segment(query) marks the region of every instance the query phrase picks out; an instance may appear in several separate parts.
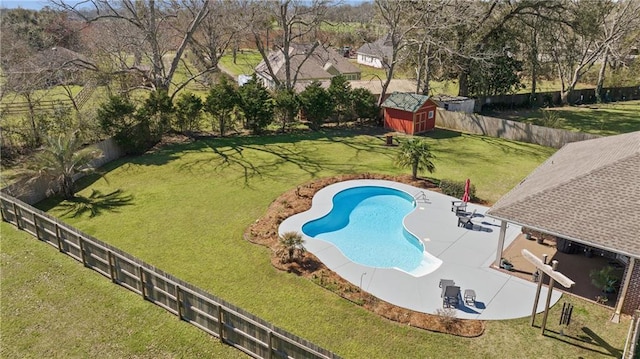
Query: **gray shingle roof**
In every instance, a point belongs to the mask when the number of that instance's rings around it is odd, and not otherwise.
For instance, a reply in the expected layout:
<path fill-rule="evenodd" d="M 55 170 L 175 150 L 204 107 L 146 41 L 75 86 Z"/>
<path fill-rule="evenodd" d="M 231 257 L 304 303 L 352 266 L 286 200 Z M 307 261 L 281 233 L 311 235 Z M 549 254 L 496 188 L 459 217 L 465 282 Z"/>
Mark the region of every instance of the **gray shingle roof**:
<path fill-rule="evenodd" d="M 640 258 L 640 131 L 626 134 L 595 139 L 567 144 L 536 169 L 526 178 L 498 201 L 487 213 L 488 215 L 604 249 Z"/>
<path fill-rule="evenodd" d="M 335 75 L 328 71 L 336 72 L 336 70 L 341 74 L 358 74 L 361 72 L 359 68 L 350 62 L 331 48 L 326 48 L 321 45 L 318 46 L 305 62 L 306 52 L 312 45 L 292 45 L 289 50 L 290 58 L 291 78 L 299 68 L 297 81 L 312 80 L 331 79 Z M 280 50 L 269 53 L 270 62 L 274 72 L 279 80 L 285 80 L 285 63 L 283 54 Z M 255 71 L 268 77 L 268 70 L 265 62 L 263 61 L 255 67 Z"/>
<path fill-rule="evenodd" d="M 392 35 L 388 34 L 382 37 L 371 43 L 366 43 L 361 46 L 356 52 L 357 53 L 375 57 L 388 60 L 391 59 L 393 52 L 393 48 L 391 42 L 391 36 Z"/>
<path fill-rule="evenodd" d="M 414 113 L 430 98 L 428 96 L 412 93 L 393 92 L 381 105 L 381 107 L 397 109 Z"/>

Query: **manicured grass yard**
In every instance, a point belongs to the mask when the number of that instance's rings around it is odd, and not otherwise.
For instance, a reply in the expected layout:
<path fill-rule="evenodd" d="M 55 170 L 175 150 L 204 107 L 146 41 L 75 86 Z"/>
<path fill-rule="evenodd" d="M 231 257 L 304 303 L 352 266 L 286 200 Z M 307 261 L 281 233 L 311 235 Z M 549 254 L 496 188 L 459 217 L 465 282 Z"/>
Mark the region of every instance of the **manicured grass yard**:
<path fill-rule="evenodd" d="M 573 322 L 562 337 L 550 331 L 547 338 L 539 335 L 539 329 L 530 327 L 528 318 L 488 323 L 486 333 L 479 338 L 467 339 L 423 331 L 389 322 L 295 275 L 276 271 L 270 264 L 268 249 L 248 243 L 242 236 L 246 228 L 263 214 L 269 204 L 283 192 L 312 179 L 339 174 L 367 172 L 376 173 L 408 173 L 392 165 L 397 147 L 384 146 L 383 137 L 348 131 L 325 132 L 262 137 L 218 138 L 171 146 L 141 157 L 123 159 L 109 163 L 105 180 L 85 181 L 87 187 L 79 193 L 87 198 L 93 189 L 106 193 L 119 189 L 132 198 L 129 204 L 117 207 L 96 203 L 102 212 L 96 217 L 65 215 L 67 202 L 46 201 L 39 206 L 82 230 L 176 276 L 223 298 L 274 324 L 348 358 L 483 357 L 603 357 L 620 355 L 629 321 L 616 325 L 608 323 L 610 311 L 578 299 L 566 298 L 575 305 Z M 554 152 L 551 148 L 438 130 L 427 136 L 436 156 L 434 177 L 461 180 L 469 177 L 477 187 L 477 195 L 491 202 L 496 200 Z M 43 292 L 51 290 L 64 299 L 74 294 L 100 314 L 110 303 L 87 292 L 44 286 Z M 18 282 L 6 282 L 4 267 L 19 259 L 7 258 L 3 235 L 3 322 L 13 305 L 4 306 L 7 286 L 23 289 Z M 140 299 L 112 312 L 126 311 L 129 306 L 140 305 L 141 310 L 162 310 Z M 130 339 L 141 345 L 159 345 L 150 334 Z M 553 308 L 548 327 L 558 333 L 559 308 Z M 124 292 L 96 274 L 96 283 L 117 293 Z M 46 245 L 18 236 L 17 240 L 32 241 L 64 260 L 73 262 Z M 26 350 L 25 338 L 10 338 L 12 343 Z M 154 328 L 161 318 L 139 319 Z M 48 321 L 56 321 L 55 309 L 46 308 Z M 185 344 L 193 336 L 185 334 Z M 123 297 L 137 297 L 128 292 Z M 45 321 L 36 316 L 34 322 Z M 58 347 L 52 342 L 50 351 Z"/>
<path fill-rule="evenodd" d="M 603 104 L 594 104 L 577 107 L 571 107 L 569 106 L 547 109 L 556 113 L 563 121 L 560 127 L 561 128 L 573 131 L 578 131 L 600 135 L 611 135 L 632 132 L 640 130 L 640 101 L 626 101 L 624 102 L 615 102 Z M 517 121 L 533 123 L 542 118 L 542 111 L 538 110 L 516 110 L 514 111 L 498 111 L 494 116 L 511 119 Z"/>
<path fill-rule="evenodd" d="M 20 231 L 2 221 L 2 255 L 0 259 L 2 289 L 1 293 L 2 341 L 0 348 L 0 358 L 157 358 L 186 357 L 246 358 L 239 351 L 223 344 L 217 339 L 192 326 L 182 323 L 165 310 L 142 300 L 140 296 L 123 288 L 116 287 L 98 273 L 84 268 L 81 263 L 59 253 L 51 246 L 36 240 L 28 233 Z"/>

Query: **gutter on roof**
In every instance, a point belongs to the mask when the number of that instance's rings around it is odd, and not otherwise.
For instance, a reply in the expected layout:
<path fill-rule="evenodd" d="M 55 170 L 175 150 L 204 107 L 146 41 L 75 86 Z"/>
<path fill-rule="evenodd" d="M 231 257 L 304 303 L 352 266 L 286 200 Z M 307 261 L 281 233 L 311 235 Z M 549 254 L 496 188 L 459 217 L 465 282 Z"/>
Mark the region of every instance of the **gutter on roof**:
<path fill-rule="evenodd" d="M 628 253 L 628 252 L 617 249 L 611 248 L 580 239 L 550 231 L 547 229 L 543 229 L 532 225 L 524 224 L 497 216 L 487 213 L 485 214 L 487 216 L 503 221 L 515 224 L 520 226 L 525 227 L 557 237 L 564 238 L 574 242 L 576 242 L 612 252 L 640 259 L 640 256 Z"/>

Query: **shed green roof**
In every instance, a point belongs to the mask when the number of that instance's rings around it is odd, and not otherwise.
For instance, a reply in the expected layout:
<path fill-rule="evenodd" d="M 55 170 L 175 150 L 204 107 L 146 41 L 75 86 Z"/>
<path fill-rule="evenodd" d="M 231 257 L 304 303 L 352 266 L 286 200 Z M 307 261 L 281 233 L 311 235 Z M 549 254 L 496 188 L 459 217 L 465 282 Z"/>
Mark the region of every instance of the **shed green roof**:
<path fill-rule="evenodd" d="M 429 99 L 429 96 L 412 93 L 393 92 L 382 104 L 381 106 L 387 108 L 391 108 L 410 112 L 414 113 L 423 106 L 425 102 Z"/>

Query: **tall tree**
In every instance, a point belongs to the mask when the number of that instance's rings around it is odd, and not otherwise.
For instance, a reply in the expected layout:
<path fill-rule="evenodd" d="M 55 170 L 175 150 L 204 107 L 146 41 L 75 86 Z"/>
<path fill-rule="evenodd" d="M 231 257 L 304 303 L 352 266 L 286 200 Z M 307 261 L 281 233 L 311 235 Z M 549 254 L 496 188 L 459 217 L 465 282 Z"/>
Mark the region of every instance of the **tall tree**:
<path fill-rule="evenodd" d="M 407 45 L 407 34 L 416 29 L 421 24 L 424 13 L 419 11 L 415 12 L 411 2 L 407 1 L 383 0 L 375 0 L 375 3 L 381 23 L 387 32 L 387 41 L 390 45 L 391 49 L 391 57 L 383 61 L 383 67 L 385 71 L 385 79 L 381 79 L 381 92 L 377 102 L 379 107 L 386 97 L 387 90 L 393 78 L 396 67 L 404 58 L 403 50 Z"/>
<path fill-rule="evenodd" d="M 636 0 L 628 0 L 624 1 L 617 1 L 612 4 L 613 8 L 611 12 L 605 15 L 602 25 L 602 32 L 604 44 L 604 48 L 602 56 L 600 60 L 600 68 L 595 92 L 598 102 L 603 102 L 604 98 L 602 91 L 604 84 L 606 69 L 611 58 L 618 56 L 617 49 L 630 37 L 636 37 L 636 42 L 640 42 L 640 37 L 638 34 L 640 30 L 640 1 Z"/>
<path fill-rule="evenodd" d="M 184 67 L 192 76 L 194 75 L 198 78 L 205 74 L 215 73 L 219 71 L 218 66 L 220 59 L 225 53 L 230 45 L 233 45 L 233 50 L 235 54 L 239 35 L 246 35 L 246 28 L 243 27 L 243 21 L 244 14 L 243 7 L 246 7 L 245 0 L 239 1 L 209 0 L 206 5 L 209 10 L 208 15 L 204 17 L 200 25 L 189 40 L 189 49 L 193 55 L 190 62 L 196 66 L 197 70 L 193 70 L 189 62 L 183 61 Z M 204 76 L 208 83 L 211 76 Z M 188 16 L 193 17 L 193 13 Z"/>
<path fill-rule="evenodd" d="M 204 104 L 200 97 L 188 92 L 186 92 L 179 95 L 175 108 L 176 118 L 176 125 L 179 131 L 183 132 L 194 131 L 198 131 L 200 128 L 200 121 Z"/>
<path fill-rule="evenodd" d="M 172 98 L 183 87 L 198 75 L 194 75 L 177 83 L 173 83 L 175 74 L 189 42 L 205 17 L 209 15 L 210 9 L 205 0 L 146 0 L 142 1 L 126 0 L 115 1 L 109 0 L 94 0 L 88 1 L 93 7 L 90 11 L 86 8 L 87 2 L 81 2 L 85 6 L 80 7 L 75 3 L 67 3 L 63 0 L 51 0 L 54 4 L 61 8 L 72 12 L 89 23 L 101 21 L 113 21 L 126 23 L 130 31 L 117 34 L 118 38 L 128 43 L 132 41 L 137 42 L 136 52 L 133 59 L 134 63 L 139 63 L 142 57 L 151 65 L 150 71 L 140 71 L 140 74 L 147 78 L 150 89 L 169 93 Z M 124 70 L 131 69 L 133 65 L 129 65 Z M 176 89 L 170 89 L 173 84 Z"/>
<path fill-rule="evenodd" d="M 320 26 L 324 21 L 330 0 L 278 0 L 280 1 L 252 2 L 249 11 L 250 15 L 248 19 L 254 42 L 266 66 L 266 70 L 277 86 L 289 90 L 294 88 L 301 67 L 322 42 L 318 35 Z M 274 22 L 278 33 L 268 46 L 269 36 L 268 30 Z M 281 55 L 281 64 L 276 62 L 276 58 L 269 56 L 271 48 Z M 292 51 L 294 45 L 308 45 L 303 53 Z M 280 79 L 276 74 L 281 66 L 284 70 L 284 79 Z M 293 57 L 298 57 L 297 61 L 292 61 Z"/>
<path fill-rule="evenodd" d="M 343 75 L 339 75 L 332 78 L 329 85 L 328 92 L 334 104 L 334 114 L 336 119 L 336 123 L 339 127 L 341 119 L 350 113 L 352 107 L 351 86 L 350 84 Z"/>
<path fill-rule="evenodd" d="M 313 130 L 318 130 L 324 122 L 332 113 L 334 105 L 328 92 L 322 87 L 320 82 L 314 81 L 306 87 L 299 95 L 301 109 L 304 115 L 309 122 L 310 126 Z"/>
<path fill-rule="evenodd" d="M 568 105 L 569 97 L 578 83 L 598 59 L 608 60 L 610 47 L 613 43 L 622 37 L 629 27 L 637 19 L 637 14 L 640 9 L 636 0 L 622 2 L 608 1 L 583 1 L 569 4 L 566 15 L 569 20 L 568 24 L 551 28 L 545 28 L 543 33 L 547 44 L 545 51 L 550 54 L 556 69 L 558 78 L 561 83 L 561 102 Z"/>
<path fill-rule="evenodd" d="M 423 14 L 420 25 L 416 27 L 415 31 L 407 34 L 407 42 L 409 50 L 409 54 L 408 61 L 415 71 L 416 85 L 416 93 L 421 93 L 425 95 L 429 95 L 431 91 L 430 86 L 430 82 L 434 75 L 441 66 L 448 52 L 448 44 L 450 41 L 450 35 L 461 20 L 457 14 L 456 8 L 452 4 L 452 0 L 423 0 L 413 2 L 414 10 Z"/>
<path fill-rule="evenodd" d="M 369 119 L 376 118 L 379 114 L 379 108 L 377 105 L 377 100 L 370 90 L 363 88 L 356 88 L 351 91 L 351 97 L 352 109 L 355 114 L 359 119 L 362 118 Z"/>
<path fill-rule="evenodd" d="M 534 13 L 537 9 L 558 6 L 554 0 L 545 1 L 523 0 L 506 2 L 495 0 L 484 2 L 472 2 L 455 0 L 454 5 L 460 20 L 455 28 L 453 45 L 449 46 L 458 76 L 459 91 L 458 95 L 466 97 L 469 93 L 469 76 L 473 67 L 476 62 L 490 59 L 503 54 L 503 51 L 496 51 L 495 47 L 488 46 L 497 33 L 501 32 L 512 22 L 522 16 Z"/>
<path fill-rule="evenodd" d="M 250 129 L 253 133 L 257 134 L 263 131 L 273 120 L 274 110 L 273 100 L 267 90 L 257 78 L 255 74 L 249 81 L 239 88 L 239 100 L 238 105 L 244 115 L 246 122 L 246 128 Z"/>
<path fill-rule="evenodd" d="M 225 136 L 226 131 L 229 126 L 231 120 L 231 114 L 235 107 L 238 105 L 239 99 L 238 91 L 234 85 L 227 80 L 226 76 L 220 76 L 219 83 L 211 87 L 205 102 L 205 111 L 209 113 L 213 118 L 212 125 L 212 130 L 215 130 L 215 120 L 217 120 L 218 129 L 220 133 L 220 136 Z"/>
<path fill-rule="evenodd" d="M 277 89 L 274 94 L 274 109 L 276 116 L 280 118 L 281 126 L 281 131 L 284 133 L 287 129 L 294 121 L 300 109 L 300 106 L 298 98 L 296 94 L 293 90 Z"/>

